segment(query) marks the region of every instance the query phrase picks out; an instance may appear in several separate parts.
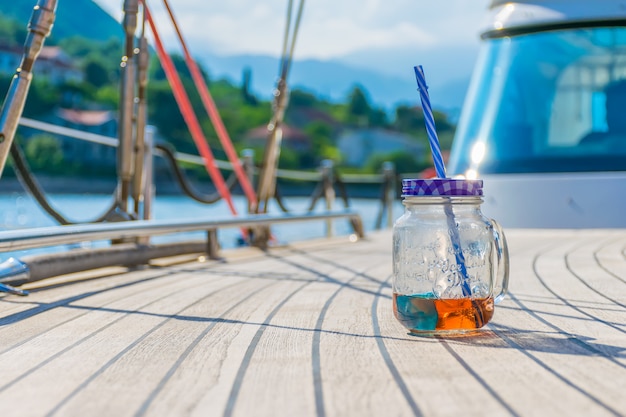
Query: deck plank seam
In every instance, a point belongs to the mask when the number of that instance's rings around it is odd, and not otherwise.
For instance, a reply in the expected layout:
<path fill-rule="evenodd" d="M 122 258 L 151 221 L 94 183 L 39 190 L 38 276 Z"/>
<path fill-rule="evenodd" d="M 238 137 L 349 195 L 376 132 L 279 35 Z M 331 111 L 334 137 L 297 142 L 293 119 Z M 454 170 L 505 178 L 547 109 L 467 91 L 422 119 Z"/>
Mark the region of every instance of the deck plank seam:
<path fill-rule="evenodd" d="M 520 311 L 525 313 L 546 326 L 554 330 L 557 334 L 561 334 L 567 337 L 570 341 L 574 342 L 589 352 L 593 354 L 606 359 L 616 365 L 626 369 L 626 365 L 618 361 L 612 356 L 609 355 L 585 341 L 580 339 L 580 336 L 572 333 L 556 325 L 542 317 L 535 311 L 526 307 L 523 302 L 516 298 L 514 294 L 509 294 L 510 297 L 514 302 L 520 306 Z M 490 323 L 490 326 L 502 329 L 511 329 L 507 326 L 500 325 L 496 323 Z"/>
<path fill-rule="evenodd" d="M 192 352 L 217 324 L 227 322 L 225 317 L 234 310 L 245 302 L 246 298 L 245 297 L 220 314 L 217 319 L 212 322 L 194 339 L 161 379 L 155 388 L 150 393 L 134 415 L 136 417 L 140 417 L 146 414 L 150 406 L 172 377 L 182 364 Z M 257 289 L 257 291 L 262 291 L 277 284 L 277 282 L 269 282 Z"/>
<path fill-rule="evenodd" d="M 415 417 L 421 417 L 423 414 L 420 408 L 413 398 L 406 383 L 394 363 L 384 342 L 383 338 L 379 337 L 376 340 L 379 351 L 385 363 L 398 387 Z M 372 325 L 375 335 L 381 335 L 377 310 L 380 297 L 374 297 L 371 309 Z M 383 289 L 387 287 L 384 284 L 390 280 L 392 276 L 390 274 L 387 279 L 381 283 L 377 292 L 382 295 Z"/>
<path fill-rule="evenodd" d="M 609 274 L 623 283 L 626 284 L 626 279 L 618 275 L 605 266 L 602 262 L 598 255 L 600 251 L 604 249 L 607 246 L 617 242 L 624 239 L 622 237 L 618 237 L 607 242 L 605 246 L 600 248 L 593 252 L 593 256 L 598 266 Z M 619 252 L 623 255 L 622 256 L 626 257 L 623 251 Z M 626 248 L 626 245 L 623 247 Z"/>
<path fill-rule="evenodd" d="M 369 295 L 376 296 L 376 291 L 356 287 L 350 284 L 337 279 L 331 277 L 327 274 L 322 273 L 318 271 L 311 267 L 305 266 L 283 258 L 275 258 L 289 265 L 298 267 L 303 270 L 312 274 L 316 275 L 326 282 L 342 286 L 345 286 L 357 291 L 365 293 Z M 354 270 L 337 265 L 338 269 L 344 270 L 348 272 L 354 272 Z M 362 275 L 362 277 L 367 277 L 366 275 Z M 391 298 L 388 295 L 387 298 Z"/>
<path fill-rule="evenodd" d="M 37 307 L 7 316 L 0 318 L 0 326 L 14 323 L 34 316 L 58 307 L 66 306 L 73 302 L 85 299 L 95 295 L 101 294 L 107 292 L 129 287 L 162 278 L 171 274 L 167 273 L 165 274 L 157 275 L 144 278 L 125 283 L 118 284 L 112 287 L 103 288 L 98 290 L 90 291 L 74 295 L 73 296 L 50 303 L 45 303 L 41 304 Z"/>
<path fill-rule="evenodd" d="M 386 288 L 391 288 L 391 286 L 388 282 L 388 280 L 381 281 L 362 272 L 338 263 L 334 261 L 330 261 L 324 258 L 316 257 L 310 253 L 304 252 L 301 254 L 312 260 L 332 265 L 340 269 L 357 274 L 361 277 L 378 285 L 382 285 Z M 375 293 L 371 295 L 377 295 Z"/>
<path fill-rule="evenodd" d="M 520 416 L 520 414 L 498 394 L 496 390 L 469 365 L 449 344 L 444 337 L 438 337 L 439 341 L 442 345 L 456 360 L 467 372 L 470 375 L 498 402 L 502 407 L 506 409 L 511 416 Z M 508 341 L 501 337 L 504 341 L 508 343 Z"/>
<path fill-rule="evenodd" d="M 133 349 L 149 336 L 189 308 L 202 302 L 219 292 L 227 288 L 239 285 L 242 282 L 235 282 L 225 287 L 221 287 L 213 290 L 192 303 L 183 307 L 173 314 L 164 316 L 164 319 L 131 343 L 115 355 L 97 370 L 81 383 L 69 394 L 59 401 L 56 406 L 51 409 L 46 415 L 46 417 L 52 417 L 66 404 L 81 391 L 87 387 L 92 382 L 126 354 Z M 173 294 L 167 294 L 162 297 L 149 303 L 141 308 L 148 306 L 171 296 Z M 115 320 L 117 322 L 136 312 L 129 312 L 128 314 Z M 183 288 L 179 291 L 189 290 L 189 288 Z M 111 327 L 109 325 L 104 327 Z"/>
<path fill-rule="evenodd" d="M 298 287 L 280 302 L 270 313 L 259 327 L 248 347 L 238 370 L 229 395 L 227 400 L 225 409 L 223 415 L 225 417 L 231 417 L 237 402 L 242 382 L 249 366 L 252 357 L 265 330 L 275 315 L 284 305 L 291 298 L 297 293 L 307 286 L 312 284 L 312 282 L 306 282 Z"/>
<path fill-rule="evenodd" d="M 341 291 L 346 288 L 353 288 L 350 283 L 359 278 L 366 276 L 362 271 L 358 271 L 332 262 L 328 262 L 323 259 L 307 256 L 318 262 L 323 262 L 335 266 L 337 269 L 344 270 L 353 274 L 351 278 L 337 288 L 326 301 L 322 307 L 318 316 L 315 326 L 312 341 L 312 362 L 313 384 L 316 412 L 317 417 L 325 417 L 326 414 L 323 391 L 323 384 L 320 347 L 321 339 L 321 335 L 323 331 L 323 322 L 330 307 L 334 300 Z M 373 337 L 377 338 L 375 332 Z M 368 265 L 365 269 L 369 269 Z"/>
<path fill-rule="evenodd" d="M 592 319 L 593 321 L 601 323 L 616 330 L 621 333 L 626 333 L 626 330 L 622 329 L 617 325 L 609 322 L 595 315 L 591 314 L 576 306 L 564 298 L 551 288 L 541 276 L 538 269 L 537 263 L 542 254 L 538 253 L 534 258 L 532 264 L 533 271 L 535 276 L 542 286 L 549 292 L 553 295 L 565 305 L 577 312 Z"/>
<path fill-rule="evenodd" d="M 55 359 L 68 352 L 85 341 L 103 331 L 112 326 L 124 318 L 124 316 L 121 316 L 116 319 L 85 336 L 41 362 L 35 365 L 18 377 L 2 386 L 0 386 L 0 392 L 2 392 L 9 388 L 13 385 L 47 364 L 51 362 Z M 169 294 L 144 305 L 138 308 L 143 308 L 154 302 L 156 302 L 169 296 Z"/>
<path fill-rule="evenodd" d="M 603 292 L 598 290 L 591 285 L 578 274 L 574 270 L 572 266 L 570 261 L 570 257 L 572 253 L 577 248 L 574 248 L 569 251 L 565 253 L 564 259 L 567 270 L 579 281 L 585 286 L 595 293 L 609 301 L 623 308 L 626 308 L 626 304 L 621 303 L 609 296 Z M 582 244 L 579 246 L 583 246 Z"/>
<path fill-rule="evenodd" d="M 7 348 L 0 352 L 0 356 L 38 337 L 65 324 L 69 323 L 89 313 L 92 308 L 79 314 L 45 329 L 44 331 L 34 334 L 27 338 Z M 112 301 L 103 304 L 98 307 L 98 309 L 104 308 L 108 305 L 133 297 L 147 290 L 142 288 L 137 288 L 137 290 L 128 294 L 121 298 L 117 298 Z M 168 282 L 158 286 L 150 288 L 150 291 L 169 286 L 178 286 L 178 282 Z M 81 306 L 64 305 L 58 307 L 81 308 Z M 176 293 L 169 293 L 166 297 Z M 124 312 L 120 310 L 116 312 Z"/>
<path fill-rule="evenodd" d="M 623 414 L 618 410 L 605 403 L 597 397 L 568 379 L 552 367 L 548 365 L 543 361 L 531 353 L 526 349 L 500 331 L 494 329 L 494 333 L 497 335 L 513 348 L 527 357 L 568 386 L 592 401 L 594 403 L 607 411 L 617 417 L 623 416 Z"/>
<path fill-rule="evenodd" d="M 136 311 L 131 312 L 123 310 L 114 311 L 114 312 L 125 313 L 103 326 L 95 330 L 54 354 L 43 361 L 35 365 L 18 377 L 1 386 L 0 387 L 0 393 L 6 390 L 16 383 L 25 378 L 42 367 L 51 362 L 55 359 L 70 351 L 84 342 L 114 325 L 128 316 L 138 312 Z M 138 306 L 137 311 L 170 297 L 178 292 L 188 290 L 188 288 L 183 288 L 176 292 L 166 294 L 156 299 L 154 299 L 142 305 Z M 78 319 L 80 316 L 72 318 L 70 321 Z M 55 326 L 47 330 L 49 331 L 58 326 Z M 87 314 L 90 312 L 88 311 L 83 314 Z"/>

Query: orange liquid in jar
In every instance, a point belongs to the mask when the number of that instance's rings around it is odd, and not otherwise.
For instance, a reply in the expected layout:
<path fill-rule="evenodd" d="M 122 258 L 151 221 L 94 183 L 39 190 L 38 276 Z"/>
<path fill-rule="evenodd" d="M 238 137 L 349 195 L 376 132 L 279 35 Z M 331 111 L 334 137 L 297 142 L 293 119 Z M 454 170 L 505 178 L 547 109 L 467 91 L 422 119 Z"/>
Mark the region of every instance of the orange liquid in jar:
<path fill-rule="evenodd" d="M 468 330 L 481 328 L 491 320 L 494 310 L 494 301 L 492 297 L 471 299 L 467 298 L 457 299 L 438 299 L 432 294 L 405 295 L 393 293 L 393 309 L 395 317 L 408 329 L 412 332 L 418 333 L 423 331 L 444 330 Z"/>

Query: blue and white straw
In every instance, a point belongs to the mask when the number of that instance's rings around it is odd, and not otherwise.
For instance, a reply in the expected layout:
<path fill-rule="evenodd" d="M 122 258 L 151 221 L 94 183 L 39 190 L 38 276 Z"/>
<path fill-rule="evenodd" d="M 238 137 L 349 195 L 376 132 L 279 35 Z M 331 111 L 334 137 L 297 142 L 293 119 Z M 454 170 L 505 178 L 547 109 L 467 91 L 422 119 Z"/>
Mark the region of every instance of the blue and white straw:
<path fill-rule="evenodd" d="M 424 74 L 422 66 L 420 65 L 414 67 L 424 115 L 426 128 L 437 177 L 446 179 L 445 168 L 438 138 Z M 462 294 L 466 297 L 471 297 L 470 278 L 467 271 L 457 226 L 451 204 L 445 204 L 444 209 L 447 219 L 448 226 L 451 233 L 451 240 L 454 247 L 455 258 L 460 270 Z"/>
<path fill-rule="evenodd" d="M 446 178 L 445 167 L 436 130 L 434 118 L 431 106 L 424 74 L 422 66 L 420 65 L 414 67 L 417 82 L 424 115 L 426 128 L 437 177 L 442 178 Z"/>

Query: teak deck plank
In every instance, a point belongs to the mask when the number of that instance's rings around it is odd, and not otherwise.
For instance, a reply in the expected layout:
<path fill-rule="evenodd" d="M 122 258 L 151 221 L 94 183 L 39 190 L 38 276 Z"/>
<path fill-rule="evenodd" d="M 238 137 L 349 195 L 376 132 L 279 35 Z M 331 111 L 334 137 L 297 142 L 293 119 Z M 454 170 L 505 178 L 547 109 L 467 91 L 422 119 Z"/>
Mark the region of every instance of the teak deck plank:
<path fill-rule="evenodd" d="M 374 233 L 356 244 L 342 238 L 296 244 L 263 252 L 249 248 L 225 253 L 225 260 L 164 265 L 130 271 L 116 267 L 32 284 L 29 297 L 0 294 L 0 416 L 360 416 L 438 416 L 565 415 L 626 416 L 626 232 L 622 230 L 506 230 L 511 256 L 510 296 L 497 306 L 493 321 L 476 335 L 461 337 L 417 337 L 411 335 L 394 319 L 391 308 L 391 234 L 389 230 Z"/>

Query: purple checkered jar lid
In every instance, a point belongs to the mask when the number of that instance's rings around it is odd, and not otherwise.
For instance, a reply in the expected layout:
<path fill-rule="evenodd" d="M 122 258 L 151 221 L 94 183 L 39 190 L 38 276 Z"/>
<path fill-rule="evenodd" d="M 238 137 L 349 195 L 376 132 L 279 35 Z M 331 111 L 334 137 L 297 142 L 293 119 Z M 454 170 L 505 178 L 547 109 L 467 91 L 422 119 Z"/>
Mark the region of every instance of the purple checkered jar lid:
<path fill-rule="evenodd" d="M 429 179 L 406 179 L 402 180 L 402 197 L 425 196 L 483 196 L 483 180 L 456 179 L 450 178 L 431 178 Z"/>

